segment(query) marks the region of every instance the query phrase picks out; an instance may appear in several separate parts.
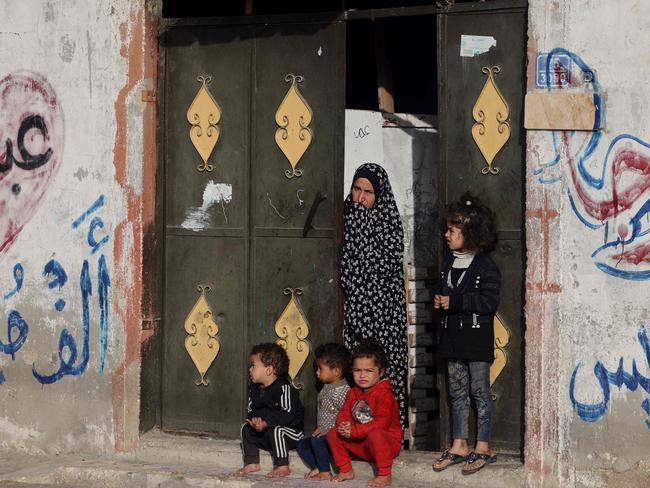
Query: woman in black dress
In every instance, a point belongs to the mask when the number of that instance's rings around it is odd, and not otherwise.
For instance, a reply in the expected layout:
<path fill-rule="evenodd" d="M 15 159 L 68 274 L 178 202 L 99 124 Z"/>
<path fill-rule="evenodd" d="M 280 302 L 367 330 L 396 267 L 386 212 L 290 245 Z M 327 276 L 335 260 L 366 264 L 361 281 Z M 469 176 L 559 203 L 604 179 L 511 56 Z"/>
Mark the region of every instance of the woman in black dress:
<path fill-rule="evenodd" d="M 344 244 L 341 274 L 341 283 L 344 293 L 344 338 L 346 347 L 353 350 L 363 338 L 373 338 L 382 345 L 389 359 L 388 373 L 400 410 L 400 415 L 403 427 L 407 426 L 406 408 L 407 398 L 407 337 L 403 264 L 404 245 L 402 223 L 385 169 L 376 164 L 365 164 L 356 169 L 351 190 L 345 201 L 344 222 Z"/>

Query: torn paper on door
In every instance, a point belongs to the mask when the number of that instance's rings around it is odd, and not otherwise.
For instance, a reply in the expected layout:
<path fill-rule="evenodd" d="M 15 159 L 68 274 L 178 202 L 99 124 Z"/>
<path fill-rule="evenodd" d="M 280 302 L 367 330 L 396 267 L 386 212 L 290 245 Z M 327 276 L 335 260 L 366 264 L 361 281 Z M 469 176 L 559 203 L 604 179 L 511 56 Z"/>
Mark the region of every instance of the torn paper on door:
<path fill-rule="evenodd" d="M 492 47 L 496 47 L 497 43 L 496 39 L 491 36 L 461 35 L 460 54 L 461 57 L 472 57 L 477 56 L 486 52 Z"/>

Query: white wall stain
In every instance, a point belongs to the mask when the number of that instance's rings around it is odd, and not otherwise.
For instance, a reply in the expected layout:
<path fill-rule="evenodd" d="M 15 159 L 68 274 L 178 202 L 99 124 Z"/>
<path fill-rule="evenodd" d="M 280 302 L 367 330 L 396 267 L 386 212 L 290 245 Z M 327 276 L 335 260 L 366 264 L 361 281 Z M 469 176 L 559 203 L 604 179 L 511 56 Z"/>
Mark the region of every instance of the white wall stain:
<path fill-rule="evenodd" d="M 226 224 L 228 222 L 227 215 L 225 211 L 225 204 L 232 202 L 232 185 L 223 183 L 217 183 L 213 181 L 209 181 L 204 190 L 203 195 L 203 202 L 201 207 L 192 207 L 187 210 L 185 219 L 181 225 L 182 228 L 198 231 L 203 230 L 212 224 L 212 218 L 210 212 L 211 207 L 218 203 L 221 205 Z"/>
<path fill-rule="evenodd" d="M 14 424 L 8 417 L 4 417 L 0 419 L 0 432 L 4 434 L 4 437 L 10 438 L 18 440 L 26 440 L 40 437 L 41 435 L 39 431 L 26 427 Z"/>

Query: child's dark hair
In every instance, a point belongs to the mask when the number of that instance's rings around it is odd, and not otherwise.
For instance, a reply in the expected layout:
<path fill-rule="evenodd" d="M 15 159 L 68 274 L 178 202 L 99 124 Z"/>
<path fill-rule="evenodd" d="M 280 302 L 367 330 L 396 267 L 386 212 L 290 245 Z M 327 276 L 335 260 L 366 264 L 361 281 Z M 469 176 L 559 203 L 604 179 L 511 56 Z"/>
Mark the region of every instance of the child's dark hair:
<path fill-rule="evenodd" d="M 347 348 L 343 345 L 336 343 L 327 343 L 317 347 L 314 354 L 316 361 L 322 361 L 330 368 L 340 368 L 343 378 L 347 375 L 350 365 L 350 354 Z"/>
<path fill-rule="evenodd" d="M 289 364 L 289 358 L 284 348 L 274 343 L 261 343 L 253 347 L 250 352 L 250 356 L 259 355 L 261 363 L 265 366 L 272 366 L 277 377 L 281 377 L 288 374 Z"/>
<path fill-rule="evenodd" d="M 441 223 L 445 233 L 448 225 L 454 226 L 460 228 L 463 233 L 466 250 L 485 253 L 493 250 L 496 242 L 495 213 L 478 198 L 469 192 L 465 192 L 458 200 L 447 205 L 445 209 Z"/>
<path fill-rule="evenodd" d="M 374 360 L 380 370 L 386 370 L 388 365 L 387 357 L 383 348 L 380 343 L 373 339 L 365 339 L 355 348 L 352 354 L 352 361 L 358 358 L 370 358 Z"/>

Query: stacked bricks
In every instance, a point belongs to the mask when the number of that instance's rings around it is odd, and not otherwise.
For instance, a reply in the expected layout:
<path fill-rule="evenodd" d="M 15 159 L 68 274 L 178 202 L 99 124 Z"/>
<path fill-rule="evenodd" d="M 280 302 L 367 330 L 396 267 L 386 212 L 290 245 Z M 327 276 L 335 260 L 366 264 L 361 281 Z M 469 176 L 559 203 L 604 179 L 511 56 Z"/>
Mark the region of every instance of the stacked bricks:
<path fill-rule="evenodd" d="M 409 408 L 408 406 L 409 428 L 405 434 L 410 449 L 431 450 L 437 446 L 439 415 L 439 394 L 436 383 L 436 313 L 433 307 L 433 294 L 437 274 L 432 268 L 416 267 L 409 263 L 406 270 L 406 291 L 408 334 L 408 359 L 409 363 L 408 378 Z"/>

